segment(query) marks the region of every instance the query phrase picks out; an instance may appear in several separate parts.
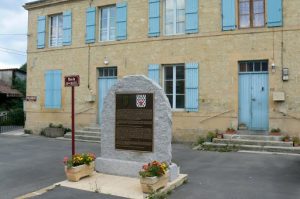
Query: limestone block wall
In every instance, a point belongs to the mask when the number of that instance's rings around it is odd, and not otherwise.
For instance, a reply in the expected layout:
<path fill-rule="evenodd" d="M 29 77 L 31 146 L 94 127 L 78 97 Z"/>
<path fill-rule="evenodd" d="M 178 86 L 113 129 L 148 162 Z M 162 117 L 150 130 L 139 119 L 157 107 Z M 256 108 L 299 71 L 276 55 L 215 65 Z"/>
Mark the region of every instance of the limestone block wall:
<path fill-rule="evenodd" d="M 269 63 L 269 115 L 270 129 L 278 127 L 292 135 L 300 135 L 298 128 L 300 124 L 300 91 L 299 87 L 300 75 L 299 65 L 300 61 L 300 24 L 299 15 L 300 1 L 296 0 L 283 1 L 284 26 L 277 28 L 261 28 L 241 29 L 225 32 L 221 30 L 221 0 L 199 1 L 199 33 L 195 34 L 171 36 L 162 36 L 155 38 L 148 38 L 148 0 L 128 0 L 128 39 L 124 41 L 99 42 L 99 22 L 96 28 L 97 42 L 89 45 L 85 44 L 85 11 L 89 4 L 98 7 L 116 3 L 116 0 L 100 0 L 88 1 L 79 0 L 70 2 L 39 7 L 29 10 L 28 64 L 27 85 L 27 95 L 38 96 L 38 101 L 34 103 L 26 103 L 27 118 L 26 127 L 38 133 L 40 128 L 47 126 L 50 122 L 70 125 L 70 104 L 71 89 L 62 87 L 62 109 L 53 111 L 44 108 L 44 72 L 49 69 L 61 69 L 63 76 L 73 74 L 79 74 L 81 78 L 81 86 L 76 89 L 77 124 L 79 128 L 92 123 L 97 123 L 98 113 L 98 67 L 106 67 L 103 62 L 106 56 L 109 61 L 109 66 L 118 66 L 118 78 L 128 75 L 141 74 L 147 75 L 148 64 L 165 64 L 195 62 L 199 62 L 199 113 L 182 112 L 173 112 L 173 135 L 175 140 L 186 141 L 195 140 L 197 136 L 210 130 L 218 129 L 223 130 L 230 126 L 237 127 L 238 121 L 238 61 L 267 59 Z M 50 48 L 47 41 L 45 49 L 36 49 L 36 43 L 37 17 L 41 15 L 49 15 L 62 12 L 68 9 L 72 9 L 73 21 L 73 28 L 72 45 L 67 47 Z M 285 102 L 273 102 L 272 95 L 273 91 L 283 91 L 287 94 Z M 281 67 L 289 67 L 289 81 L 285 82 L 281 80 Z M 85 97 L 92 93 L 96 95 L 96 101 L 92 103 L 85 101 Z M 273 62 L 276 66 L 276 71 L 272 73 L 271 68 Z"/>

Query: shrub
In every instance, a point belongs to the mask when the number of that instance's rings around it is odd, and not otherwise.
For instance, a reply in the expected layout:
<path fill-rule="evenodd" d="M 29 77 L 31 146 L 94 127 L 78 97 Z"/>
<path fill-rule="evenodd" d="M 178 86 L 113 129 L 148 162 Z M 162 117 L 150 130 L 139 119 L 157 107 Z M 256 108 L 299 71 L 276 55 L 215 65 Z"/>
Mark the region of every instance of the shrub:
<path fill-rule="evenodd" d="M 207 137 L 206 135 L 206 139 L 208 142 L 212 142 L 214 137 L 215 139 L 216 137 L 216 133 L 212 132 L 208 132 Z"/>
<path fill-rule="evenodd" d="M 281 129 L 279 128 L 275 128 L 271 129 L 271 132 L 274 133 L 280 133 L 281 131 Z"/>
<path fill-rule="evenodd" d="M 202 145 L 205 141 L 206 143 L 206 139 L 202 136 L 199 136 L 197 142 L 198 145 Z"/>

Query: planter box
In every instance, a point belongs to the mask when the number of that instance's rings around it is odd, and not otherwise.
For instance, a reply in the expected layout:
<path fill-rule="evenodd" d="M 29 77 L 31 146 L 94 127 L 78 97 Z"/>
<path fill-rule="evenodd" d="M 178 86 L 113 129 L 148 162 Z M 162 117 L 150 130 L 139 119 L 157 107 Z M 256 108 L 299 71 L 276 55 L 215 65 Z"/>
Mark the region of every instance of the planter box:
<path fill-rule="evenodd" d="M 166 173 L 166 174 L 160 177 L 140 177 L 140 181 L 143 193 L 151 193 L 157 191 L 157 190 L 166 186 L 168 182 L 169 176 L 169 172 Z"/>
<path fill-rule="evenodd" d="M 59 137 L 63 137 L 64 135 L 64 129 L 62 128 L 50 127 L 46 127 L 44 131 L 45 131 L 45 136 L 48 137 L 54 138 Z"/>
<path fill-rule="evenodd" d="M 91 165 L 86 165 L 86 164 L 75 167 L 67 168 L 67 166 L 65 166 L 65 172 L 68 180 L 71 181 L 76 182 L 78 181 L 82 178 L 87 176 L 91 176 L 94 170 L 95 166 L 95 165 L 94 161 L 89 164 Z"/>

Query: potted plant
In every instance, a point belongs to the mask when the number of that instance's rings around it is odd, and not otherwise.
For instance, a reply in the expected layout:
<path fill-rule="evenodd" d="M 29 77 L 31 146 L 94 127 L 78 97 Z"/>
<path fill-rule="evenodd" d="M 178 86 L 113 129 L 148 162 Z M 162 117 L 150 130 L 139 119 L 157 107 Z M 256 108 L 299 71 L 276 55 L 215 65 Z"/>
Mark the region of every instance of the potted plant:
<path fill-rule="evenodd" d="M 157 161 L 153 161 L 153 162 L 143 165 L 142 169 L 139 173 L 140 177 L 140 181 L 143 193 L 152 193 L 156 191 L 161 188 L 165 187 L 167 185 L 169 177 L 168 166 L 169 165 L 165 162 L 161 163 Z"/>
<path fill-rule="evenodd" d="M 67 157 L 64 158 L 65 170 L 66 175 L 68 180 L 71 181 L 77 182 L 78 181 L 83 177 L 89 176 L 93 173 L 95 166 L 94 159 L 95 161 L 95 154 L 91 153 L 83 153 L 81 154 L 77 154 L 73 155 L 71 159 L 70 159 Z"/>
<path fill-rule="evenodd" d="M 225 133 L 228 134 L 236 134 L 236 130 L 232 127 L 229 128 L 228 127 Z"/>
<path fill-rule="evenodd" d="M 294 137 L 292 138 L 293 144 L 294 147 L 299 147 L 300 145 L 300 138 L 298 137 Z"/>
<path fill-rule="evenodd" d="M 281 134 L 281 129 L 279 128 L 275 128 L 271 129 L 271 130 L 270 134 L 274 136 L 280 136 Z"/>
<path fill-rule="evenodd" d="M 291 141 L 290 140 L 290 136 L 289 135 L 285 135 L 282 139 L 282 141 L 287 142 Z"/>
<path fill-rule="evenodd" d="M 224 138 L 223 133 L 220 133 L 218 129 L 215 130 L 216 136 L 216 138 L 219 139 L 223 139 Z"/>

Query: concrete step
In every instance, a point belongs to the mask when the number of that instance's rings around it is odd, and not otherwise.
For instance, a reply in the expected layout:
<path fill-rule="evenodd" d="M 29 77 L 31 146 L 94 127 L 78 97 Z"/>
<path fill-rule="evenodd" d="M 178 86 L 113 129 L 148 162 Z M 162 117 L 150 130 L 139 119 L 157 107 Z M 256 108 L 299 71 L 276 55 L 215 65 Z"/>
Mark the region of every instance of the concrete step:
<path fill-rule="evenodd" d="M 100 127 L 88 126 L 90 127 L 85 127 L 81 130 L 86 131 L 97 132 L 101 132 L 101 131 Z"/>
<path fill-rule="evenodd" d="M 91 140 L 87 140 L 77 139 L 75 137 L 75 141 L 82 142 L 98 143 L 100 143 L 100 141 Z M 55 139 L 67 141 L 71 141 L 73 139 L 69 138 L 62 137 L 58 137 Z"/>
<path fill-rule="evenodd" d="M 296 154 L 300 154 L 300 147 L 291 147 L 273 146 L 266 146 L 248 145 L 238 145 L 232 144 L 216 143 L 206 142 L 202 144 L 204 145 L 203 146 L 209 147 L 213 149 L 221 149 L 227 147 L 233 147 L 239 150 L 248 151 L 257 151 L 266 152 L 285 153 Z"/>
<path fill-rule="evenodd" d="M 253 140 L 270 141 L 282 141 L 283 136 L 277 136 L 261 135 L 248 135 L 232 134 L 223 134 L 224 138 L 227 139 L 236 139 Z"/>
<path fill-rule="evenodd" d="M 94 136 L 80 135 L 76 135 L 75 133 L 75 139 L 87 140 L 88 142 L 88 140 L 93 141 L 99 141 L 101 140 L 100 136 Z M 71 139 L 72 137 L 72 135 L 70 134 L 65 134 L 64 138 L 68 138 Z"/>
<path fill-rule="evenodd" d="M 101 133 L 100 135 L 100 132 L 85 131 L 83 130 L 76 130 L 75 135 L 83 135 L 92 136 L 96 136 L 100 137 Z M 71 134 L 71 132 L 66 133 L 69 134 Z"/>
<path fill-rule="evenodd" d="M 249 145 L 266 146 L 276 146 L 289 147 L 293 147 L 293 142 L 274 141 L 254 140 L 238 139 L 220 139 L 214 138 L 213 141 L 215 143 L 231 144 L 236 145 Z"/>

